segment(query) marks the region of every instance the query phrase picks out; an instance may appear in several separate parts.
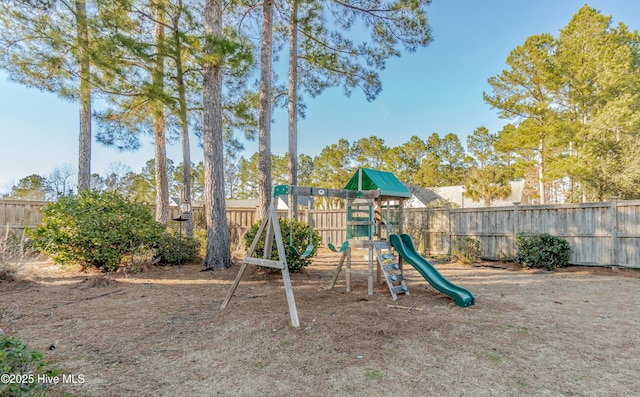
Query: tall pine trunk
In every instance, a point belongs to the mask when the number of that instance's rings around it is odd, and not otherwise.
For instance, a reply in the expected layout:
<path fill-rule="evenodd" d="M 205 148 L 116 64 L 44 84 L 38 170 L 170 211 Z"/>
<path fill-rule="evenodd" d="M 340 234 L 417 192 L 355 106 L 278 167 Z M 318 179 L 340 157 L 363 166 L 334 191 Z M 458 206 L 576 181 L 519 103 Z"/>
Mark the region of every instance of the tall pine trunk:
<path fill-rule="evenodd" d="M 154 132 L 155 156 L 156 197 L 156 208 L 155 219 L 161 223 L 166 224 L 169 217 L 169 201 L 168 178 L 168 174 L 166 156 L 165 129 L 165 122 L 164 115 L 155 115 L 153 124 Z"/>
<path fill-rule="evenodd" d="M 79 140 L 78 186 L 78 191 L 88 190 L 90 188 L 91 170 L 91 142 L 92 138 L 91 125 L 91 93 L 90 82 L 91 74 L 90 67 L 88 30 L 86 10 L 86 4 L 84 0 L 76 1 L 77 36 L 79 55 L 78 63 L 79 83 L 79 103 L 80 107 L 79 114 L 80 127 Z"/>
<path fill-rule="evenodd" d="M 288 86 L 288 122 L 289 160 L 288 164 L 289 172 L 288 181 L 290 185 L 297 185 L 297 156 L 297 137 L 298 133 L 297 126 L 297 104 L 298 66 L 298 21 L 297 16 L 298 8 L 298 4 L 297 0 L 291 0 L 290 10 L 291 14 L 291 19 L 289 27 L 289 63 Z M 288 210 L 290 218 L 297 219 L 297 197 L 294 193 L 289 195 L 289 206 Z"/>
<path fill-rule="evenodd" d="M 259 213 L 261 217 L 265 216 L 271 201 L 271 192 L 272 188 L 271 173 L 271 106 L 272 94 L 271 96 L 272 44 L 273 6 L 272 0 L 266 0 L 263 6 L 261 41 L 259 99 L 260 103 L 259 120 L 259 159 L 258 180 L 259 202 Z"/>
<path fill-rule="evenodd" d="M 222 66 L 219 62 L 220 57 L 216 57 L 213 41 L 222 37 L 222 0 L 206 0 L 205 7 L 205 32 L 207 36 L 206 52 L 211 56 L 207 59 L 216 59 L 215 63 L 205 64 L 203 70 L 203 104 L 204 108 L 203 121 L 203 128 L 205 192 L 205 212 L 207 227 L 207 244 L 205 262 L 206 269 L 225 268 L 232 266 L 230 246 L 227 222 L 224 181 L 224 163 L 222 121 Z"/>
<path fill-rule="evenodd" d="M 182 1 L 180 0 L 179 7 L 173 22 L 174 32 L 175 59 L 176 65 L 176 77 L 179 100 L 179 115 L 181 126 L 182 147 L 183 161 L 183 200 L 191 203 L 191 171 L 190 148 L 188 121 L 188 113 L 185 89 L 184 74 L 183 70 L 179 24 L 182 8 Z M 186 232 L 187 236 L 194 237 L 193 219 L 189 215 L 186 225 Z"/>
<path fill-rule="evenodd" d="M 540 198 L 540 204 L 542 205 L 546 204 L 546 200 L 544 178 L 545 171 L 544 169 L 545 165 L 544 161 L 545 149 L 544 138 L 540 138 L 539 145 L 538 152 L 539 150 L 538 163 L 538 186 Z"/>
<path fill-rule="evenodd" d="M 156 96 L 153 123 L 155 154 L 156 199 L 156 212 L 155 217 L 157 221 L 166 224 L 169 217 L 169 200 L 168 177 L 166 154 L 165 123 L 164 108 L 163 100 L 158 97 L 164 90 L 164 77 L 165 71 L 164 62 L 165 58 L 163 54 L 165 36 L 164 29 L 165 13 L 163 4 L 159 4 L 156 10 L 156 15 L 157 21 L 155 27 L 154 42 L 155 40 L 155 63 L 153 73 L 153 84 Z"/>

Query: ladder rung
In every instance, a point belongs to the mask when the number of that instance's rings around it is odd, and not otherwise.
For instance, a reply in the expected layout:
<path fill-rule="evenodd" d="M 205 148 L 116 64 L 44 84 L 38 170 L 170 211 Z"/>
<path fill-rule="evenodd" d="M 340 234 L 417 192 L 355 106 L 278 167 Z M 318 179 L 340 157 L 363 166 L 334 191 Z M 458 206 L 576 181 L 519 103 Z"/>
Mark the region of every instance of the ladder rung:
<path fill-rule="evenodd" d="M 395 294 L 404 293 L 408 292 L 408 287 L 404 285 L 400 285 L 402 286 L 396 286 L 392 288 Z"/>
<path fill-rule="evenodd" d="M 395 255 L 391 250 L 390 242 L 384 241 L 377 241 L 372 244 L 376 254 L 379 263 L 385 275 L 386 281 L 394 300 L 396 300 L 398 294 L 409 294 L 405 279 L 399 268 L 399 264 Z M 393 285 L 399 283 L 401 285 Z M 387 252 L 382 252 L 387 249 Z"/>
<path fill-rule="evenodd" d="M 389 280 L 392 282 L 399 282 L 403 280 L 404 280 L 404 278 L 402 274 L 398 274 L 394 275 L 390 275 L 389 277 Z"/>
<path fill-rule="evenodd" d="M 390 271 L 397 270 L 399 269 L 399 265 L 396 263 L 392 263 L 394 264 L 386 264 L 383 266 L 384 270 L 388 272 Z"/>

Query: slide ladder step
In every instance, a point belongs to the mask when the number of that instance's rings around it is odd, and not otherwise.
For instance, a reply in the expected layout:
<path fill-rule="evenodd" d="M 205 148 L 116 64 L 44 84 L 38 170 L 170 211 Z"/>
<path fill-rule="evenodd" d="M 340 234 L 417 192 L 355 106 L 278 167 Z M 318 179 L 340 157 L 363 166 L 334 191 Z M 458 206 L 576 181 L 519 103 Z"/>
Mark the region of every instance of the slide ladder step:
<path fill-rule="evenodd" d="M 380 267 L 384 274 L 385 279 L 391 294 L 393 300 L 397 300 L 399 294 L 409 294 L 408 286 L 400 268 L 396 255 L 392 252 L 390 244 L 387 242 L 379 242 L 374 244 L 374 247 L 377 259 L 381 265 Z"/>
<path fill-rule="evenodd" d="M 391 272 L 399 269 L 399 265 L 396 263 L 392 264 L 383 264 L 383 268 L 388 272 Z"/>
<path fill-rule="evenodd" d="M 408 292 L 408 287 L 405 285 L 397 285 L 399 286 L 394 286 L 392 289 L 393 292 L 397 295 L 397 294 L 406 293 Z"/>

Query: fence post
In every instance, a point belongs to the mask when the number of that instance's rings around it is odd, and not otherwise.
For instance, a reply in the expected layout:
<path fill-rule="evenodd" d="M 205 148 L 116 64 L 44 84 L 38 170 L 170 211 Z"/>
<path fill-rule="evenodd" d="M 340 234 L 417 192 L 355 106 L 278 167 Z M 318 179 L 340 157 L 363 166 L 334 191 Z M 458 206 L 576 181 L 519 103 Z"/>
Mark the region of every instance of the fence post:
<path fill-rule="evenodd" d="M 613 196 L 610 200 L 611 231 L 611 266 L 617 266 L 619 261 L 619 257 L 618 246 L 619 248 L 618 239 L 618 213 L 617 196 Z"/>
<path fill-rule="evenodd" d="M 513 218 L 513 242 L 511 254 L 511 258 L 514 259 L 517 253 L 516 244 L 516 239 L 517 235 L 519 232 L 519 208 L 520 202 L 513 202 L 514 207 Z"/>
<path fill-rule="evenodd" d="M 451 211 L 451 204 L 447 204 L 446 210 L 446 214 L 448 223 L 448 253 L 449 258 L 451 257 L 452 251 L 452 246 L 453 238 L 452 234 L 453 232 L 452 228 Z"/>

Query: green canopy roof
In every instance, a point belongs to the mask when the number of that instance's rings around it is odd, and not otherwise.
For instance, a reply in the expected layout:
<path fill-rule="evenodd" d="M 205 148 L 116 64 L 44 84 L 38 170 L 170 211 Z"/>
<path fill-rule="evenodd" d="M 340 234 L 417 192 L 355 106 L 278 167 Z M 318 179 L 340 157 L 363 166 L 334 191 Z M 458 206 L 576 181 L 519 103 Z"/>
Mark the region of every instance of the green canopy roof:
<path fill-rule="evenodd" d="M 380 195 L 385 196 L 403 198 L 410 198 L 412 193 L 397 179 L 395 175 L 389 172 L 369 169 L 365 168 L 359 168 L 352 177 L 345 187 L 346 190 L 368 191 L 369 190 L 380 190 Z"/>

